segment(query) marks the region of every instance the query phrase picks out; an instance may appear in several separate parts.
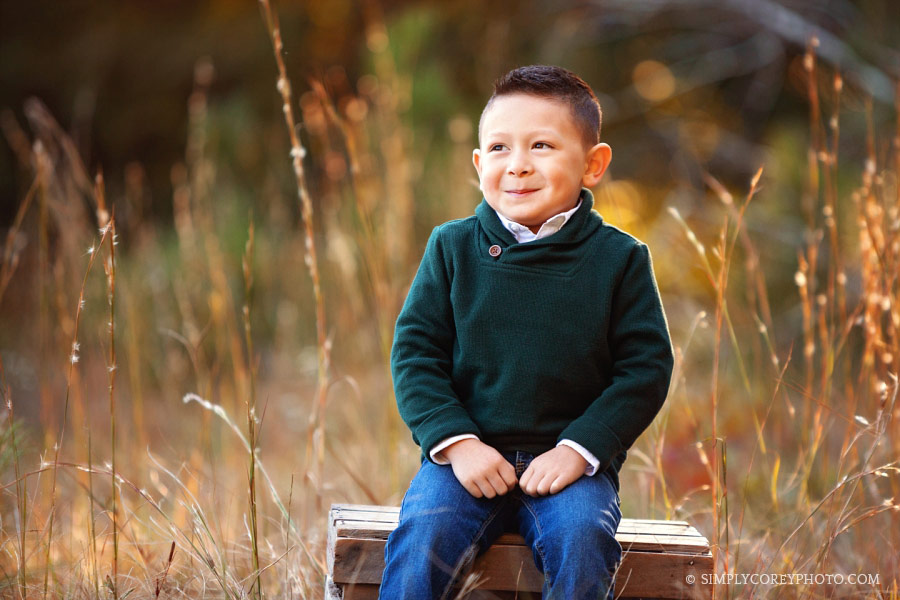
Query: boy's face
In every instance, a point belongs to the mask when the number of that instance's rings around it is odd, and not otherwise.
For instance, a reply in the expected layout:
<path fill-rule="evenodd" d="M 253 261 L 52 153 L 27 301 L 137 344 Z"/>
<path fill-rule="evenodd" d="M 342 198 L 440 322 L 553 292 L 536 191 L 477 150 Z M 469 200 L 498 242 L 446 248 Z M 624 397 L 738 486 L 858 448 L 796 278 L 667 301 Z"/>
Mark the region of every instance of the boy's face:
<path fill-rule="evenodd" d="M 575 206 L 582 187 L 592 187 L 598 183 L 610 161 L 611 151 L 608 145 L 601 143 L 591 147 L 585 146 L 569 106 L 559 101 L 525 94 L 513 94 L 495 98 L 484 118 L 480 135 L 481 147 L 473 151 L 473 161 L 479 176 L 481 189 L 488 204 L 508 219 L 528 227 L 535 233 L 546 220 Z"/>

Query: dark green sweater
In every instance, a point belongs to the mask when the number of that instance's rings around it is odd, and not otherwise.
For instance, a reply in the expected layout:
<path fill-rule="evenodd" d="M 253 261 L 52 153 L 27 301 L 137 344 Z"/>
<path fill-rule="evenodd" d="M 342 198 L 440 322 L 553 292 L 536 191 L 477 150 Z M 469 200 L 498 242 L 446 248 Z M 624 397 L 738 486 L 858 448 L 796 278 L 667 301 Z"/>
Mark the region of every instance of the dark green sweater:
<path fill-rule="evenodd" d="M 658 412 L 666 396 L 674 358 L 647 246 L 604 221 L 593 209 L 593 195 L 584 188 L 580 207 L 556 234 L 521 244 L 501 223 L 495 211 L 483 200 L 472 217 L 448 222 L 433 229 L 417 273 L 397 321 L 391 357 L 392 374 L 399 411 L 426 458 L 434 445 L 453 435 L 472 433 L 497 450 L 521 450 L 537 454 L 550 450 L 561 438 L 578 442 L 599 459 L 598 473 L 608 468 L 615 482 L 627 451 Z"/>

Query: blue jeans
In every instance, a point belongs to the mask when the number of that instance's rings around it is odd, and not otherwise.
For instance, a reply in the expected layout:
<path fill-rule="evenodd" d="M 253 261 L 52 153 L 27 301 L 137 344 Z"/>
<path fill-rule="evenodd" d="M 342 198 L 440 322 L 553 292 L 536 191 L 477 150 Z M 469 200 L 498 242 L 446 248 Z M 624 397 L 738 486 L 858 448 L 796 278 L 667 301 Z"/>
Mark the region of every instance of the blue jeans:
<path fill-rule="evenodd" d="M 490 499 L 472 497 L 458 481 L 449 465 L 438 466 L 425 459 L 403 499 L 398 526 L 389 536 L 385 549 L 385 566 L 380 594 L 383 600 L 443 600 L 453 597 L 451 586 L 466 566 L 505 531 L 519 531 L 532 550 L 535 563 L 544 576 L 542 595 L 543 600 L 613 599 L 613 579 L 623 551 L 614 536 L 621 518 L 619 498 L 610 477 L 604 473 L 582 477 L 555 495 L 529 497 L 517 487 L 507 494 Z M 534 457 L 529 453 L 517 451 L 503 454 L 521 476 Z"/>

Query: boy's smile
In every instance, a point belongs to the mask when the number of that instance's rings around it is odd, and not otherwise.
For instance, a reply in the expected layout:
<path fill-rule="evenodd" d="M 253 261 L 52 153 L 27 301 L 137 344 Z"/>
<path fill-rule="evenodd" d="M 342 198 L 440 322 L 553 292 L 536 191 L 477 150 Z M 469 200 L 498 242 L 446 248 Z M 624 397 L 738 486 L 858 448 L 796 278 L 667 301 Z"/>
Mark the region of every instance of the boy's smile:
<path fill-rule="evenodd" d="M 536 234 L 545 220 L 575 207 L 582 187 L 592 187 L 598 183 L 610 161 L 611 151 L 607 144 L 601 143 L 587 148 L 569 107 L 558 100 L 519 93 L 496 97 L 484 117 L 480 138 L 481 147 L 473 151 L 473 162 L 479 175 L 481 189 L 488 204 L 507 219 L 528 227 Z"/>

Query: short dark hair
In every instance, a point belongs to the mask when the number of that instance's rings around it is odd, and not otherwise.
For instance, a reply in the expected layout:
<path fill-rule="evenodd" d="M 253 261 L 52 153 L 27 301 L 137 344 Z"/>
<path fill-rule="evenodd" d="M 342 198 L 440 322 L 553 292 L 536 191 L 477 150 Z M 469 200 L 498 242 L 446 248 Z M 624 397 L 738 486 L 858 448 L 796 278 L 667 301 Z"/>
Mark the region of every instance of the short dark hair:
<path fill-rule="evenodd" d="M 556 100 L 566 104 L 570 107 L 576 126 L 580 131 L 585 144 L 590 147 L 600 142 L 600 129 L 602 118 L 602 112 L 598 99 L 588 84 L 576 74 L 562 67 L 542 65 L 531 65 L 513 69 L 495 81 L 492 94 L 484 107 L 479 123 L 479 140 L 485 115 L 495 99 L 502 96 L 520 93 Z"/>

